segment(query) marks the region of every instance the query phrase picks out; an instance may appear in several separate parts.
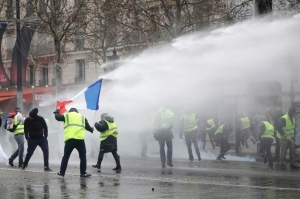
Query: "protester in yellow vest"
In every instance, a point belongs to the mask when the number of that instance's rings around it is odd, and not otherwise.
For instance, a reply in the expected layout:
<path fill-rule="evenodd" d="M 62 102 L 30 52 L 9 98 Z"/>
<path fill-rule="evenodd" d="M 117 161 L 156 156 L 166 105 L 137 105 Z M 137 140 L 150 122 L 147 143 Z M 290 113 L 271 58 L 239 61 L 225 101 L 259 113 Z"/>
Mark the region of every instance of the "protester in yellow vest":
<path fill-rule="evenodd" d="M 231 147 L 230 147 L 228 139 L 229 135 L 231 134 L 233 130 L 232 126 L 227 122 L 229 121 L 224 121 L 219 127 L 215 133 L 214 132 L 216 143 L 217 141 L 220 145 L 220 153 L 217 158 L 217 160 L 227 159 L 225 157 L 225 155 Z"/>
<path fill-rule="evenodd" d="M 262 115 L 261 115 L 258 120 L 259 120 L 260 124 L 259 122 L 260 141 L 262 150 L 261 150 L 264 155 L 264 162 L 265 164 L 268 160 L 269 170 L 271 170 L 273 169 L 273 159 L 271 151 L 271 148 L 274 137 L 274 126 L 270 123 L 267 120 L 266 116 Z"/>
<path fill-rule="evenodd" d="M 286 170 L 286 165 L 284 164 L 284 160 L 285 154 L 287 149 L 289 149 L 289 154 L 290 168 L 296 169 L 299 168 L 296 164 L 295 161 L 295 148 L 294 144 L 295 128 L 295 116 L 297 112 L 296 108 L 292 107 L 291 107 L 288 112 L 288 113 L 283 116 L 279 119 L 277 137 L 279 138 L 280 142 L 280 169 Z"/>
<path fill-rule="evenodd" d="M 249 117 L 245 116 L 240 118 L 240 127 L 242 140 L 242 144 L 246 146 L 246 148 L 249 148 L 248 141 L 249 138 L 251 134 L 250 127 L 250 121 Z"/>
<path fill-rule="evenodd" d="M 91 166 L 98 169 L 101 169 L 101 165 L 103 158 L 104 154 L 107 153 L 111 152 L 115 160 L 116 166 L 113 170 L 114 170 L 119 173 L 121 170 L 120 158 L 118 154 L 117 153 L 117 147 L 118 129 L 113 117 L 108 115 L 108 113 L 102 113 L 101 116 L 101 121 L 95 123 L 95 127 L 100 133 L 100 149 L 98 157 L 97 164 Z"/>
<path fill-rule="evenodd" d="M 92 174 L 86 173 L 86 169 L 87 161 L 86 157 L 85 134 L 86 130 L 93 133 L 94 128 L 89 125 L 88 121 L 85 116 L 79 113 L 76 108 L 71 108 L 68 112 L 61 115 L 58 108 L 54 113 L 56 120 L 64 122 L 64 140 L 65 144 L 64 149 L 64 154 L 61 163 L 60 172 L 56 174 L 63 177 L 67 168 L 69 158 L 74 148 L 76 148 L 79 154 L 80 162 L 80 177 L 90 177 Z"/>
<path fill-rule="evenodd" d="M 167 145 L 167 165 L 171 167 L 173 167 L 172 158 L 172 139 L 174 138 L 172 130 L 174 122 L 174 113 L 168 109 L 164 107 L 159 107 L 158 111 L 153 115 L 152 121 L 151 126 L 152 124 L 152 130 L 154 137 L 158 142 L 160 147 L 160 155 L 162 168 L 166 168 L 165 162 L 166 164 L 165 144 Z"/>
<path fill-rule="evenodd" d="M 278 133 L 278 125 L 279 119 L 285 114 L 282 111 L 281 107 L 277 107 L 274 109 L 271 108 L 267 109 L 266 115 L 267 119 L 274 127 L 275 145 L 275 160 L 279 166 L 280 158 L 280 141 L 277 135 Z"/>
<path fill-rule="evenodd" d="M 197 137 L 198 135 L 198 127 L 197 122 L 198 124 L 198 117 L 189 109 L 191 108 L 186 108 L 183 115 L 182 115 L 180 123 L 180 139 L 182 139 L 182 135 L 184 134 L 187 147 L 188 150 L 189 160 L 192 161 L 194 160 L 192 149 L 191 147 L 193 143 L 195 151 L 198 157 L 198 161 L 201 161 L 200 152 L 198 145 Z"/>
<path fill-rule="evenodd" d="M 18 149 L 13 153 L 9 159 L 9 165 L 13 167 L 15 167 L 14 166 L 13 162 L 15 158 L 19 156 L 19 162 L 18 167 L 21 168 L 23 164 L 24 145 L 24 122 L 26 118 L 25 118 L 24 114 L 21 113 L 21 109 L 18 107 L 16 107 L 15 110 L 16 114 L 14 117 L 14 124 L 16 127 L 16 129 L 14 131 L 14 137 L 17 143 L 18 147 Z"/>
<path fill-rule="evenodd" d="M 214 149 L 215 149 L 214 138 L 214 133 L 216 129 L 216 128 L 215 124 L 214 119 L 209 119 L 206 121 L 206 125 L 205 129 L 206 133 L 209 137 L 209 139 L 213 148 Z M 205 139 L 206 141 L 206 137 L 205 135 Z M 204 148 L 205 150 L 205 145 Z"/>

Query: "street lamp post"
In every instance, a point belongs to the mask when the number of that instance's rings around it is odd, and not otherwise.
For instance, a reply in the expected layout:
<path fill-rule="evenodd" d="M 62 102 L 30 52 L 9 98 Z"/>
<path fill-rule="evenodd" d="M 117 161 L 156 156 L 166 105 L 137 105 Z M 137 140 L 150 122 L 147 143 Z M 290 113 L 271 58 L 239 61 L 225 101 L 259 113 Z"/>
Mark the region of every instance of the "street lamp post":
<path fill-rule="evenodd" d="M 20 49 L 21 45 L 19 39 L 20 41 L 20 1 L 18 0 L 16 0 L 16 28 L 17 38 L 16 43 L 17 49 L 16 47 L 17 55 L 17 105 L 22 111 L 23 109 L 23 101 L 22 84 L 22 76 L 21 59 L 21 54 Z"/>
<path fill-rule="evenodd" d="M 34 109 L 35 106 L 35 87 L 33 84 L 32 89 L 32 105 Z"/>

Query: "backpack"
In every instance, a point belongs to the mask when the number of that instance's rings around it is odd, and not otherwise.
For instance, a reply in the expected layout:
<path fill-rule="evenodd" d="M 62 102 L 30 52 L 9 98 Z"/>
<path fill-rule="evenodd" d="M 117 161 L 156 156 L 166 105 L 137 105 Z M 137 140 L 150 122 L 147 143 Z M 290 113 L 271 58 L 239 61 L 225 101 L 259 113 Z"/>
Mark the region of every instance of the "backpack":
<path fill-rule="evenodd" d="M 14 132 L 20 122 L 16 125 L 14 125 L 14 116 L 18 113 L 14 112 L 11 112 L 13 113 L 8 113 L 10 114 L 6 117 L 4 125 L 4 129 L 8 130 L 10 132 Z"/>

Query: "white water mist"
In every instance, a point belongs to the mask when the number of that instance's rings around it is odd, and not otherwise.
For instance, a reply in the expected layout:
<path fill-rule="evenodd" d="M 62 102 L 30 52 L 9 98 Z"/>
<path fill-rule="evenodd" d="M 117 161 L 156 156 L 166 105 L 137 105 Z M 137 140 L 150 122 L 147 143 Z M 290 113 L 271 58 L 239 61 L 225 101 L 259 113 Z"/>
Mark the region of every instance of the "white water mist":
<path fill-rule="evenodd" d="M 114 117 L 119 128 L 118 151 L 121 156 L 139 156 L 141 152 L 141 143 L 139 135 L 146 136 L 148 140 L 148 156 L 158 156 L 158 143 L 154 140 L 150 126 L 152 114 L 160 106 L 164 106 L 174 111 L 176 118 L 174 129 L 173 150 L 173 157 L 188 157 L 186 146 L 183 140 L 179 140 L 178 131 L 179 119 L 185 106 L 190 106 L 198 115 L 209 113 L 213 102 L 220 94 L 242 94 L 246 92 L 245 88 L 249 82 L 270 81 L 279 81 L 282 85 L 282 91 L 290 91 L 290 66 L 300 66 L 300 18 L 298 14 L 292 18 L 274 21 L 270 21 L 266 19 L 254 19 L 210 32 L 201 32 L 180 37 L 170 44 L 154 47 L 143 52 L 138 56 L 122 60 L 121 67 L 101 77 L 112 81 L 104 81 L 100 97 L 100 109 L 97 113 L 87 110 L 79 110 L 85 114 L 92 125 L 95 121 L 99 121 L 101 112 L 107 112 Z M 91 138 L 99 141 L 99 132 L 95 131 Z M 81 108 L 80 104 L 72 103 L 73 107 Z M 90 148 L 90 140 L 86 141 L 88 151 Z"/>

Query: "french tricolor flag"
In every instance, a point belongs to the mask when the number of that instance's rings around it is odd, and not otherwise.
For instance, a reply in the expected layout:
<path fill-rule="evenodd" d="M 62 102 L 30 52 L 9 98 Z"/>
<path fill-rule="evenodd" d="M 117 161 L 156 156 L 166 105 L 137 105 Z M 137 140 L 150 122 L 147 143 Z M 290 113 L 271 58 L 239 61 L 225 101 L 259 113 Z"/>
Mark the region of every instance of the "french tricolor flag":
<path fill-rule="evenodd" d="M 66 106 L 68 104 L 73 102 L 76 98 L 84 93 L 85 98 L 86 108 L 92 110 L 98 110 L 99 108 L 99 100 L 102 83 L 102 80 L 104 79 L 101 78 L 89 86 L 84 89 L 71 99 L 60 102 L 61 101 L 57 101 L 56 108 L 59 109 L 60 109 L 60 114 L 62 114 L 66 112 L 67 111 Z"/>

